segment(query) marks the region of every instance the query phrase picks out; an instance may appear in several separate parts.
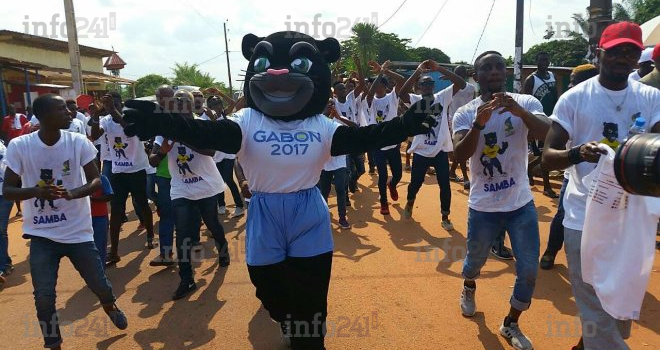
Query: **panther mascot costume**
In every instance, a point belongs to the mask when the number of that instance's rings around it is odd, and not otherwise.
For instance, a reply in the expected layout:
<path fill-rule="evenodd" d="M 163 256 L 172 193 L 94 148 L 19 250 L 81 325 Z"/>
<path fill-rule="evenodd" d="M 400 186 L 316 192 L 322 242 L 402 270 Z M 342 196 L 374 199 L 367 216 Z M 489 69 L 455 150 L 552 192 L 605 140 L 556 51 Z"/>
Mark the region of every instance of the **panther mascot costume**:
<path fill-rule="evenodd" d="M 242 40 L 242 53 L 249 62 L 246 72 L 244 91 L 247 107 L 236 112 L 230 118 L 211 121 L 184 118 L 175 113 L 170 113 L 147 101 L 127 100 L 124 118 L 128 125 L 124 130 L 127 135 L 146 139 L 157 135 L 205 149 L 213 149 L 232 154 L 237 153 L 253 195 L 248 211 L 246 227 L 246 257 L 250 278 L 256 289 L 256 294 L 273 320 L 279 323 L 287 342 L 295 350 L 324 349 L 325 322 L 327 314 L 327 298 L 331 270 L 333 247 L 329 210 L 316 185 L 324 165 L 333 156 L 363 152 L 402 142 L 409 136 L 428 133 L 435 122 L 429 115 L 432 100 L 424 99 L 412 106 L 404 115 L 391 121 L 359 128 L 344 126 L 323 115 L 331 93 L 331 75 L 329 64 L 340 59 L 340 45 L 336 39 L 317 40 L 305 34 L 290 31 L 275 33 L 263 38 L 248 33 Z"/>

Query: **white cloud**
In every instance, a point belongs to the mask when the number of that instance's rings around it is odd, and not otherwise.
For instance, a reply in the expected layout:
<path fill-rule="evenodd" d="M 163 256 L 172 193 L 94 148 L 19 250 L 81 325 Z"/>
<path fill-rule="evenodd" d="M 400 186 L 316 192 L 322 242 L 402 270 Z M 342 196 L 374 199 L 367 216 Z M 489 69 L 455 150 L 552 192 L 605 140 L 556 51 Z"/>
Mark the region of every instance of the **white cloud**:
<path fill-rule="evenodd" d="M 235 89 L 241 85 L 236 81 L 248 62 L 241 56 L 241 38 L 248 33 L 264 36 L 273 32 L 296 28 L 294 22 L 307 22 L 312 31 L 315 14 L 320 22 L 316 28 L 325 30 L 347 28 L 336 33 L 341 36 L 350 36 L 349 27 L 359 18 L 371 18 L 375 12 L 381 25 L 402 2 L 398 0 L 360 2 L 355 0 L 311 1 L 304 2 L 249 0 L 228 1 L 196 0 L 164 0 L 160 2 L 137 2 L 130 0 L 87 0 L 74 2 L 76 17 L 85 17 L 90 23 L 96 18 L 99 23 L 115 12 L 116 29 L 108 31 L 108 38 L 80 38 L 80 44 L 109 49 L 113 46 L 127 63 L 121 75 L 133 79 L 151 73 L 169 75 L 175 62 L 201 63 L 201 69 L 208 72 L 218 80 L 227 82 L 227 75 L 223 29 L 223 22 L 227 20 L 231 69 Z M 419 45 L 440 48 L 454 60 L 471 61 L 491 4 L 491 0 L 449 0 Z M 555 21 L 570 22 L 572 13 L 584 13 L 589 1 L 553 0 L 526 0 L 524 48 L 543 41 L 549 15 Z M 409 0 L 380 30 L 395 33 L 416 43 L 444 1 Z M 506 56 L 513 55 L 515 28 L 515 1 L 499 0 L 495 5 L 478 51 L 497 50 Z M 63 2 L 49 1 L 50 6 L 44 6 L 44 0 L 22 0 L 19 5 L 3 9 L 3 29 L 25 32 L 25 16 L 29 15 L 29 21 L 42 21 L 49 24 L 54 13 L 60 13 L 59 21 L 64 21 Z"/>

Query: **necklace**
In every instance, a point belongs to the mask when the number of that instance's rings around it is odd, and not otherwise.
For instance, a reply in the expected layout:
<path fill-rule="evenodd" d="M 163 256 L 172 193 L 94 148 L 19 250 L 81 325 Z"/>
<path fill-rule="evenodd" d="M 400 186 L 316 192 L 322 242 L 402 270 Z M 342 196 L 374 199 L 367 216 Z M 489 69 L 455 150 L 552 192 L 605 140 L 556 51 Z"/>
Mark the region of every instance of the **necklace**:
<path fill-rule="evenodd" d="M 622 107 L 625 102 L 626 101 L 629 89 L 630 88 L 626 88 L 626 92 L 623 99 L 621 103 L 617 105 L 615 101 L 609 95 L 607 92 L 605 94 L 612 103 L 616 105 L 616 110 L 617 112 L 621 112 L 622 111 Z"/>

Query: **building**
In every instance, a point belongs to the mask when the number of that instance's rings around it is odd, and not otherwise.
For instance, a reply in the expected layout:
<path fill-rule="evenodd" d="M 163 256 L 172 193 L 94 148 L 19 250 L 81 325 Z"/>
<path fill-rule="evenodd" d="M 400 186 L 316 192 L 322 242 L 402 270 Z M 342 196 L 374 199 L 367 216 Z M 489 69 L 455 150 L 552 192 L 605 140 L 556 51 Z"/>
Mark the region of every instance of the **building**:
<path fill-rule="evenodd" d="M 49 93 L 55 93 L 67 98 L 75 98 L 72 88 L 68 42 L 6 30 L 0 30 L 0 111 L 4 117 L 7 113 L 7 105 L 12 104 L 18 112 L 24 112 L 26 107 L 40 94 Z M 105 92 L 108 84 L 132 85 L 135 81 L 103 73 L 103 57 L 112 57 L 115 52 L 108 50 L 79 45 L 80 58 L 83 80 L 83 94 L 95 96 Z"/>

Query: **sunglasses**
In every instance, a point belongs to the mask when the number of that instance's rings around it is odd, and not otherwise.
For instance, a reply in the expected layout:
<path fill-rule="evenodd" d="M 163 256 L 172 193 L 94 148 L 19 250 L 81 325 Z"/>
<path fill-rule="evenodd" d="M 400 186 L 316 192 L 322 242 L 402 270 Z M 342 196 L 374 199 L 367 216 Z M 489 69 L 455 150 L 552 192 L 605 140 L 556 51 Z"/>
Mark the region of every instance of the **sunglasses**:
<path fill-rule="evenodd" d="M 420 81 L 419 86 L 424 87 L 428 87 L 436 85 L 434 81 L 423 81 L 425 82 L 421 82 Z"/>

